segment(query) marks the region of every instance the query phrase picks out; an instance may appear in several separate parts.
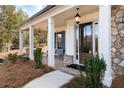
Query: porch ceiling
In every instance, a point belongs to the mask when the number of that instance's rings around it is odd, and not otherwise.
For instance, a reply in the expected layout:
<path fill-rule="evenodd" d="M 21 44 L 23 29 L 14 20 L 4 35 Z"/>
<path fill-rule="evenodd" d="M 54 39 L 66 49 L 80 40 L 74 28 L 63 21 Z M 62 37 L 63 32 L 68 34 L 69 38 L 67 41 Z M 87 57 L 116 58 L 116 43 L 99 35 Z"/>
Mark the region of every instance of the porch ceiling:
<path fill-rule="evenodd" d="M 79 10 L 79 14 L 82 16 L 85 15 L 95 12 L 99 11 L 98 10 L 98 6 L 94 5 L 81 5 L 77 6 L 64 12 L 61 13 L 53 17 L 55 17 L 55 27 L 60 27 L 65 26 L 67 20 L 72 19 L 74 19 L 74 17 L 76 14 L 76 9 L 78 6 Z M 36 30 L 37 29 L 40 29 L 42 31 L 47 31 L 48 25 L 47 27 L 48 24 L 46 23 L 48 23 L 46 19 L 45 21 L 41 22 L 34 26 Z"/>
<path fill-rule="evenodd" d="M 85 5 L 79 5 L 81 6 L 77 6 L 71 9 L 60 14 L 56 16 L 55 17 L 56 27 L 64 26 L 65 25 L 67 20 L 70 19 L 74 19 L 74 18 L 76 14 L 77 13 L 76 8 L 79 8 L 79 12 L 80 16 L 86 15 L 94 12 L 98 11 L 98 6 L 94 6 L 90 5 L 89 6 Z M 59 22 L 59 20 L 60 20 L 60 21 Z"/>

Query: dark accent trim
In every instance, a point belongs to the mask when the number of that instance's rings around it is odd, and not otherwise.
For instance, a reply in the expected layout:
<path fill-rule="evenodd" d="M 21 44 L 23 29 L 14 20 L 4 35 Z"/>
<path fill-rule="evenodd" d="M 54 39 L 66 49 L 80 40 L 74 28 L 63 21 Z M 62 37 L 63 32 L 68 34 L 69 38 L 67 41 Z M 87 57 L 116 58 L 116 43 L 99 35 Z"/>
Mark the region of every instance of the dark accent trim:
<path fill-rule="evenodd" d="M 85 23 L 81 24 L 83 25 L 84 28 L 84 26 L 93 24 L 93 22 L 87 22 L 89 23 Z"/>
<path fill-rule="evenodd" d="M 56 34 L 60 34 L 66 31 L 62 31 L 60 32 L 55 32 Z"/>
<path fill-rule="evenodd" d="M 26 20 L 21 24 L 17 27 L 19 27 L 23 25 L 33 19 L 37 17 L 51 9 L 57 5 L 47 5 L 46 7 L 41 10 L 37 13 L 32 16 Z"/>

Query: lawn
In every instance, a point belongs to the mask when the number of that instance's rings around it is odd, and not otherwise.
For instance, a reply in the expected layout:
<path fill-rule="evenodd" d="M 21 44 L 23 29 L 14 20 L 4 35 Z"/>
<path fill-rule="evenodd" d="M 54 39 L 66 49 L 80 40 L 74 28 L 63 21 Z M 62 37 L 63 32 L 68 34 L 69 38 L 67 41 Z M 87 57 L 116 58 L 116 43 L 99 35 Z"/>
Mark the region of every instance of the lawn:
<path fill-rule="evenodd" d="M 46 65 L 43 66 L 43 68 L 35 69 L 35 65 L 33 61 L 26 62 L 18 61 L 15 63 L 13 63 L 8 60 L 6 60 L 4 64 L 0 64 L 0 87 L 3 88 L 17 88 L 22 87 L 29 82 L 34 79 L 40 76 L 42 76 L 42 75 L 51 71 L 53 71 L 53 68 L 51 68 Z"/>
<path fill-rule="evenodd" d="M 80 77 L 76 77 L 73 79 L 69 81 L 71 82 L 67 82 L 69 83 L 63 85 L 62 88 L 86 88 L 82 85 Z M 120 76 L 116 77 L 113 79 L 111 88 L 124 88 L 124 76 Z"/>

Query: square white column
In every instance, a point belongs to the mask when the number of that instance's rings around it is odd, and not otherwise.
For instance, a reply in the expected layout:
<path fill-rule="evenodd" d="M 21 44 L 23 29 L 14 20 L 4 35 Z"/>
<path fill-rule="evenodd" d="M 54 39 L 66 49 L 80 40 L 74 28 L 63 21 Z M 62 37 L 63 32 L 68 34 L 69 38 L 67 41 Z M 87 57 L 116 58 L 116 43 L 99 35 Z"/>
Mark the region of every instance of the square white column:
<path fill-rule="evenodd" d="M 54 45 L 54 33 L 55 29 L 54 18 L 53 17 L 49 17 L 48 20 L 48 66 L 55 67 L 54 56 L 55 52 Z"/>
<path fill-rule="evenodd" d="M 29 58 L 32 60 L 34 60 L 34 53 L 33 55 L 34 51 L 34 31 L 32 26 L 30 26 L 29 29 Z"/>
<path fill-rule="evenodd" d="M 111 86 L 112 82 L 111 66 L 111 6 L 107 5 L 106 6 L 102 5 L 100 6 L 99 7 L 99 35 L 98 33 L 99 42 L 98 40 L 99 44 L 98 46 L 99 46 L 98 50 L 99 48 L 99 53 L 100 57 L 104 57 L 104 59 L 106 63 L 106 69 L 104 78 L 103 83 L 105 85 L 109 87 Z"/>
<path fill-rule="evenodd" d="M 19 31 L 19 55 L 23 55 L 23 32 L 21 31 Z"/>

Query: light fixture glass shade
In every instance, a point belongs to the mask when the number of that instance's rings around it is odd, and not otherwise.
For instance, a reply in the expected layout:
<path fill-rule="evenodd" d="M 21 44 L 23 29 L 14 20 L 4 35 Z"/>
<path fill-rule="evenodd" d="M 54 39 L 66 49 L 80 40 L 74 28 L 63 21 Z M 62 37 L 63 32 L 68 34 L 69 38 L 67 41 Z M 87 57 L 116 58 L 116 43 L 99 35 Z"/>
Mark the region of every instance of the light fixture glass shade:
<path fill-rule="evenodd" d="M 80 23 L 80 16 L 75 16 L 75 19 L 76 23 Z"/>
<path fill-rule="evenodd" d="M 41 32 L 41 31 L 39 31 L 38 33 L 40 36 Z"/>

